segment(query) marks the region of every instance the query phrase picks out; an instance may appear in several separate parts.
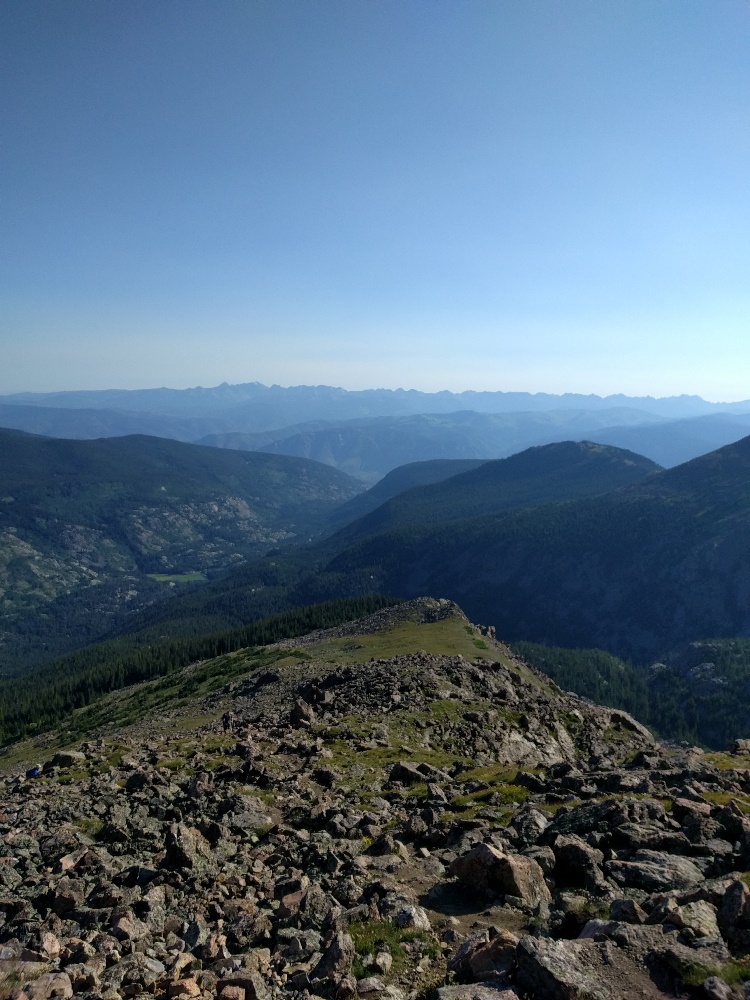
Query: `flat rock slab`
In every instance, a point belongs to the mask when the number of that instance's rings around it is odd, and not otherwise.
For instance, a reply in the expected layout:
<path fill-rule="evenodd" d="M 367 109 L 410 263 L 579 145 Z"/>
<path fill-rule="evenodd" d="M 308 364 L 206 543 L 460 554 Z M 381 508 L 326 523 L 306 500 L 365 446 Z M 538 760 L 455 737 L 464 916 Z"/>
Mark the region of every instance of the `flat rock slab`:
<path fill-rule="evenodd" d="M 612 861 L 607 867 L 608 873 L 618 883 L 639 888 L 651 893 L 679 889 L 686 889 L 706 879 L 703 873 L 691 860 L 685 857 L 652 850 L 643 849 L 637 851 L 630 861 Z"/>
<path fill-rule="evenodd" d="M 498 980 L 494 981 L 490 980 L 483 983 L 477 983 L 442 987 L 437 990 L 438 1000 L 519 1000 L 518 994 L 506 986 L 504 980 Z"/>
<path fill-rule="evenodd" d="M 538 1000 L 634 1000 L 666 1000 L 667 995 L 657 988 L 648 975 L 611 942 L 555 940 L 524 937 L 517 948 L 518 970 L 515 982 L 520 993 Z"/>

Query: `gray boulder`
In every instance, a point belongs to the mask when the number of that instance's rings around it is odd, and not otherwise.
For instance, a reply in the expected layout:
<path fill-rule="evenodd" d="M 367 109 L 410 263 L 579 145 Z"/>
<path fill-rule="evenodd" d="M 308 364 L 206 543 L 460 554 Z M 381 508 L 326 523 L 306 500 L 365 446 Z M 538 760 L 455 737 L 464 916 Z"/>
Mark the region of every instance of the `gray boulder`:
<path fill-rule="evenodd" d="M 608 874 L 619 884 L 635 887 L 651 893 L 679 889 L 686 889 L 705 880 L 701 869 L 687 858 L 682 856 L 644 849 L 637 851 L 631 861 L 612 861 L 607 867 Z"/>

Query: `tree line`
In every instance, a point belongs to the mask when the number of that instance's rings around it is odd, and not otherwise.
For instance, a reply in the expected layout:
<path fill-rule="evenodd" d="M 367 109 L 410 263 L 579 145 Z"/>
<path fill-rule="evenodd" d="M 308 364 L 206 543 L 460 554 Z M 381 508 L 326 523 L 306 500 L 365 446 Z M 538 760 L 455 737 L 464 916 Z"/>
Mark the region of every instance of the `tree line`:
<path fill-rule="evenodd" d="M 295 609 L 238 627 L 191 638 L 170 640 L 136 648 L 125 639 L 97 643 L 57 659 L 43 669 L 22 677 L 0 681 L 0 742 L 5 743 L 52 728 L 76 710 L 90 705 L 110 692 L 172 673 L 199 661 L 215 658 L 247 647 L 262 647 L 278 641 L 303 635 L 318 629 L 331 628 L 398 603 L 395 599 L 377 595 L 332 601 Z"/>

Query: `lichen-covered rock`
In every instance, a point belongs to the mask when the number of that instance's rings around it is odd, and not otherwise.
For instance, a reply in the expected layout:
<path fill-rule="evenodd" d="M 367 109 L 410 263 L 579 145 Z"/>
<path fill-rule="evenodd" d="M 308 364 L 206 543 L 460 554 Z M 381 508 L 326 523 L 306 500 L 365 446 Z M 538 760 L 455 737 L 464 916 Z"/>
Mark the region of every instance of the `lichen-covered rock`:
<path fill-rule="evenodd" d="M 70 978 L 66 972 L 51 972 L 43 974 L 25 985 L 23 989 L 23 1000 L 50 1000 L 50 998 L 60 998 L 66 1000 L 74 995 Z"/>
<path fill-rule="evenodd" d="M 632 1000 L 636 997 L 646 1000 L 664 1000 L 665 995 L 654 984 L 646 972 L 610 941 L 603 942 L 538 939 L 523 937 L 517 950 L 518 968 L 516 989 L 540 1000 Z"/>
<path fill-rule="evenodd" d="M 716 907 L 704 900 L 697 900 L 678 907 L 665 921 L 673 924 L 681 929 L 689 928 L 694 935 L 699 938 L 703 937 L 716 938 L 720 937 Z"/>
<path fill-rule="evenodd" d="M 553 846 L 556 861 L 554 871 L 555 882 L 561 886 L 584 887 L 591 891 L 596 891 L 603 882 L 602 866 L 604 859 L 603 852 L 591 846 L 579 836 L 561 834 L 556 839 Z"/>
<path fill-rule="evenodd" d="M 268 985 L 262 976 L 256 971 L 248 969 L 240 969 L 230 975 L 220 979 L 217 983 L 217 992 L 219 997 L 226 988 L 234 988 L 244 991 L 242 995 L 247 1000 L 267 1000 L 269 993 Z"/>
<path fill-rule="evenodd" d="M 646 913 L 636 900 L 629 898 L 613 900 L 610 904 L 609 912 L 610 918 L 614 921 L 623 922 L 640 925 L 646 922 L 647 917 Z"/>
<path fill-rule="evenodd" d="M 165 842 L 166 852 L 164 860 L 165 867 L 177 869 L 185 868 L 190 869 L 206 868 L 212 861 L 212 851 L 209 843 L 198 830 L 183 823 L 174 823 L 168 829 Z"/>
<path fill-rule="evenodd" d="M 440 987 L 437 991 L 438 1000 L 520 1000 L 519 995 L 512 989 L 506 988 L 502 979 L 495 984 L 490 981 L 480 984 L 470 984 Z"/>

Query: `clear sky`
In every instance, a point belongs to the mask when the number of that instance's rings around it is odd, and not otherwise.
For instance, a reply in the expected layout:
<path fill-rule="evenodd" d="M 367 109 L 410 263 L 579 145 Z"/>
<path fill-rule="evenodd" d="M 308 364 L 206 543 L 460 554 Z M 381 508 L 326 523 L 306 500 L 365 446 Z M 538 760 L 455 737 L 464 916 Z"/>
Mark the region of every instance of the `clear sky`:
<path fill-rule="evenodd" d="M 5 0 L 0 6 L 0 392 L 83 388 L 208 385 L 244 381 L 395 387 L 688 394 L 724 401 L 750 397 L 750 2 L 746 0 L 230 0 Z"/>

